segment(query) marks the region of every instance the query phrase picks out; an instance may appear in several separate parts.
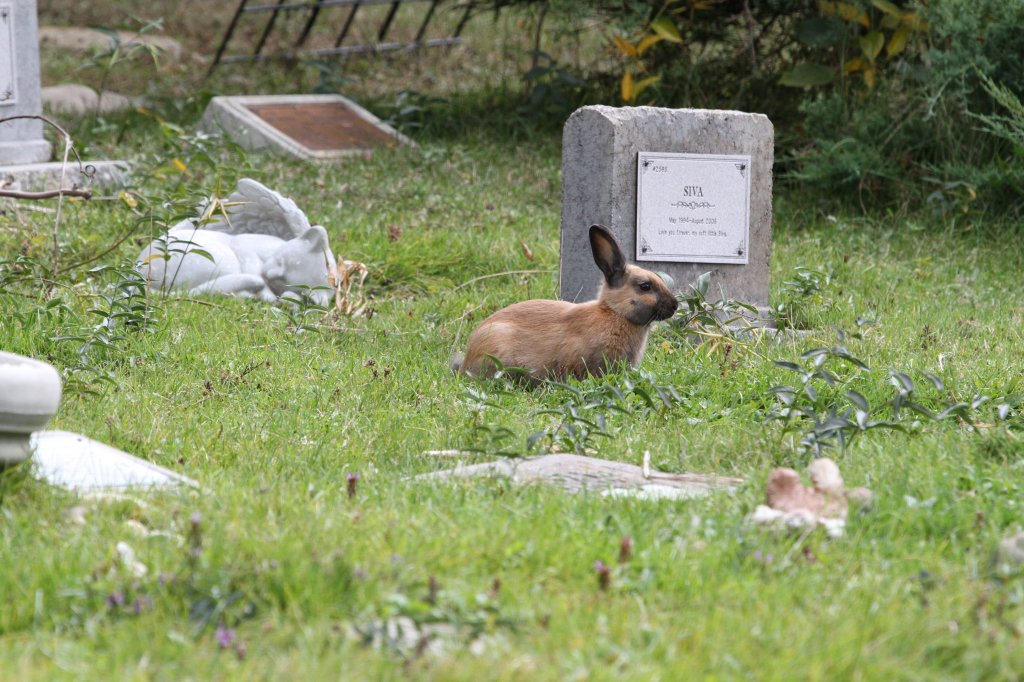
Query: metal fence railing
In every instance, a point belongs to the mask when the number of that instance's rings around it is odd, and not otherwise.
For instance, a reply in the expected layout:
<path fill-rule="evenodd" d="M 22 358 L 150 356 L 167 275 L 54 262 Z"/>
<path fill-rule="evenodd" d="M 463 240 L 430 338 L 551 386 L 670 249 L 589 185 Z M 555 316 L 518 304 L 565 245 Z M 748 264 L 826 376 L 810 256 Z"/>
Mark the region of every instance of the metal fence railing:
<path fill-rule="evenodd" d="M 327 57 L 456 45 L 461 42 L 461 34 L 474 9 L 472 1 L 420 0 L 276 0 L 241 0 L 211 63 L 208 75 L 219 65 L 301 57 Z M 401 9 L 406 13 L 402 20 L 404 35 L 392 35 L 396 17 Z M 446 14 L 447 21 L 437 20 L 441 13 Z"/>

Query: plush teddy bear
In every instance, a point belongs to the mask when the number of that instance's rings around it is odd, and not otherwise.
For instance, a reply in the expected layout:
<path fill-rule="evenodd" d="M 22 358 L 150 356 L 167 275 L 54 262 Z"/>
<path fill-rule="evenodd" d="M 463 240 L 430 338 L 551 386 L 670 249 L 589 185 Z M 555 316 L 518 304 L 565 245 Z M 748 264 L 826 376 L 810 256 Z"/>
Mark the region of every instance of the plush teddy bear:
<path fill-rule="evenodd" d="M 777 468 L 769 476 L 766 486 L 766 505 L 759 505 L 750 518 L 753 523 L 780 525 L 787 527 L 802 527 L 821 524 L 830 535 L 837 536 L 843 533 L 849 505 L 863 509 L 871 506 L 873 495 L 867 488 L 846 489 L 837 465 L 830 458 L 820 458 L 813 461 L 807 469 L 813 486 L 805 486 L 797 472 L 789 468 Z"/>

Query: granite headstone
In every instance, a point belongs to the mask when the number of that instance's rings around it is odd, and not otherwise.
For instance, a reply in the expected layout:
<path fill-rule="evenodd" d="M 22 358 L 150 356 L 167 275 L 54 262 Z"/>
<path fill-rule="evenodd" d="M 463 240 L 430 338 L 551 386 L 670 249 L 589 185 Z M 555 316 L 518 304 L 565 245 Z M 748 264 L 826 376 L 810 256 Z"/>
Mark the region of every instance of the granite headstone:
<path fill-rule="evenodd" d="M 589 226 L 597 222 L 610 228 L 626 254 L 645 268 L 670 275 L 679 290 L 711 270 L 711 296 L 734 298 L 768 310 L 772 204 L 773 126 L 765 115 L 731 111 L 631 107 L 586 106 L 573 113 L 565 125 L 563 137 L 563 197 L 561 235 L 560 298 L 579 303 L 596 297 L 601 276 L 591 257 L 587 240 Z"/>

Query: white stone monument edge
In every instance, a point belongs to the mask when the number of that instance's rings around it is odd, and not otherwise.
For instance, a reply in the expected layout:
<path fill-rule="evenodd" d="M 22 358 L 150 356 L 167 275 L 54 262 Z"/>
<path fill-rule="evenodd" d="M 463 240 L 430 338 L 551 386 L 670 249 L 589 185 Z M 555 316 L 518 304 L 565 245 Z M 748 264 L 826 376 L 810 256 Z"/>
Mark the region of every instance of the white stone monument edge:
<path fill-rule="evenodd" d="M 107 444 L 77 433 L 60 430 L 39 430 L 31 435 L 32 456 L 30 462 L 36 476 L 49 484 L 80 493 L 134 489 L 165 490 L 171 488 L 202 490 L 198 482 L 191 478 L 125 452 Z"/>
<path fill-rule="evenodd" d="M 7 85 L 10 90 L 0 90 L 0 112 L 4 111 L 3 107 L 15 105 L 18 100 L 18 63 L 15 45 L 15 39 L 13 23 L 14 11 L 13 5 L 9 2 L 0 4 L 0 21 L 4 25 L 0 30 L 0 42 L 7 41 L 10 46 L 9 59 L 9 72 L 0 72 L 0 88 Z M 4 55 L 0 55 L 1 60 Z"/>
<path fill-rule="evenodd" d="M 12 101 L 0 106 L 0 119 L 17 115 L 30 116 L 40 116 L 42 112 L 37 13 L 35 0 L 14 0 L 7 3 L 12 6 L 11 56 L 13 65 L 16 97 Z M 52 146 L 44 137 L 42 120 L 21 119 L 0 123 L 0 165 L 6 166 L 47 162 L 51 158 Z"/>

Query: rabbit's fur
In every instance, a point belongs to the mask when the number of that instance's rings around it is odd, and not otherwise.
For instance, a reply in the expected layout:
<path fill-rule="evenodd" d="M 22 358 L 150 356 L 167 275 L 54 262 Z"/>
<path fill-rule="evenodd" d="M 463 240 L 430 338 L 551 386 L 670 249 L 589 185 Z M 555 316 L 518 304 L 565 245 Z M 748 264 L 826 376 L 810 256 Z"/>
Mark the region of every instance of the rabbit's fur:
<path fill-rule="evenodd" d="M 470 335 L 464 360 L 453 360 L 452 370 L 480 378 L 493 376 L 499 367 L 517 368 L 528 381 L 603 374 L 610 366 L 625 362 L 636 368 L 644 354 L 651 322 L 670 318 L 679 306 L 673 294 L 656 274 L 628 263 L 611 233 L 602 225 L 592 225 L 589 233 L 590 245 L 596 263 L 605 276 L 597 300 L 579 304 L 550 300 L 532 300 L 511 305 L 491 315 Z"/>

